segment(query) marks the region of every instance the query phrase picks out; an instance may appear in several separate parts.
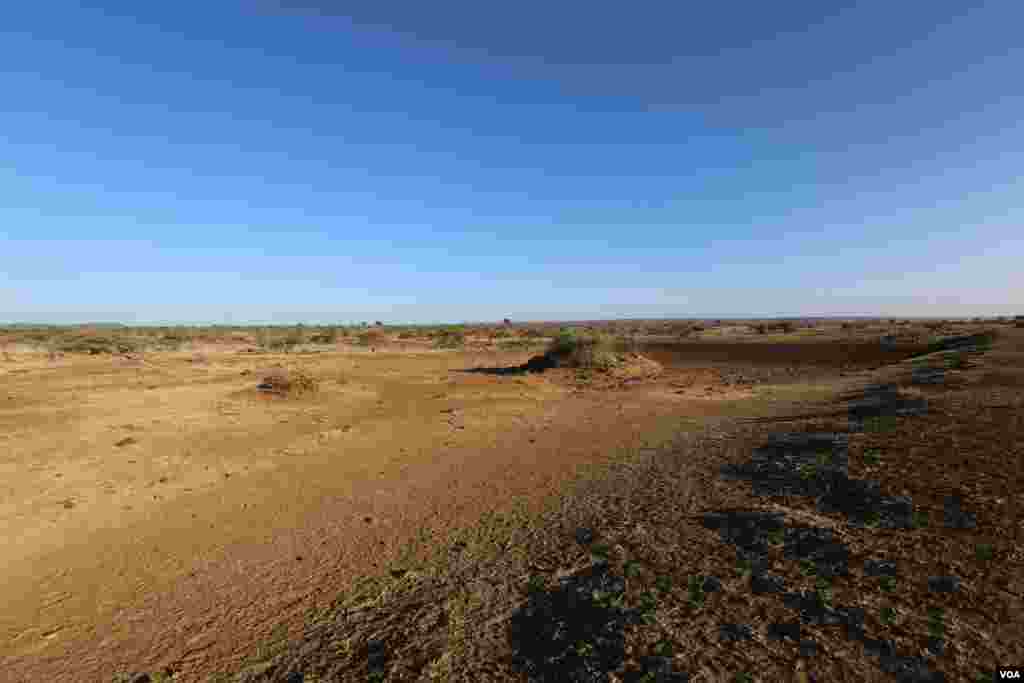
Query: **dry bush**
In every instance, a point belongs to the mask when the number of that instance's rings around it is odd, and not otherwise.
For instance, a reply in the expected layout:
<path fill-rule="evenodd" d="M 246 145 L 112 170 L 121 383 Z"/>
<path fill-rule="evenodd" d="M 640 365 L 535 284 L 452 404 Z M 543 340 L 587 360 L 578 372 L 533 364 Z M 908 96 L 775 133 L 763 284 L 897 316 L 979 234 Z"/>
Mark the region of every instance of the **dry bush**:
<path fill-rule="evenodd" d="M 544 355 L 570 367 L 600 369 L 609 369 L 619 364 L 620 359 L 615 352 L 615 343 L 613 339 L 606 335 L 595 333 L 580 334 L 570 329 L 563 329 L 555 338 Z"/>
<path fill-rule="evenodd" d="M 339 336 L 338 329 L 333 327 L 327 327 L 319 330 L 310 336 L 309 341 L 313 343 L 322 344 L 335 344 L 337 341 Z"/>
<path fill-rule="evenodd" d="M 383 331 L 377 330 L 369 330 L 359 334 L 356 338 L 356 344 L 360 346 L 369 347 L 377 347 L 384 346 L 387 342 L 387 336 Z"/>
<path fill-rule="evenodd" d="M 461 348 L 466 342 L 464 331 L 457 330 L 443 330 L 435 339 L 435 346 L 439 348 Z"/>
<path fill-rule="evenodd" d="M 315 377 L 302 370 L 291 370 L 278 366 L 266 371 L 258 388 L 262 391 L 284 395 L 294 396 L 308 394 L 317 392 L 319 388 L 319 382 Z"/>
<path fill-rule="evenodd" d="M 56 341 L 50 350 L 67 353 L 86 353 L 90 355 L 127 353 L 138 351 L 138 345 L 134 340 L 118 337 L 94 334 L 79 334 L 67 336 Z"/>

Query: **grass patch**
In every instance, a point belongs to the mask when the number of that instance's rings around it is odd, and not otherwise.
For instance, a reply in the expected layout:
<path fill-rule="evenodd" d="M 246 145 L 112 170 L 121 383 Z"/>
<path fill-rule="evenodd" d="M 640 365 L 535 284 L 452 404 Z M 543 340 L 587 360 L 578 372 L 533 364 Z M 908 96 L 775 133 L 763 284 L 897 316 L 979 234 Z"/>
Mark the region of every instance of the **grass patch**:
<path fill-rule="evenodd" d="M 911 523 L 914 529 L 919 529 L 924 528 L 928 526 L 929 520 L 928 514 L 923 511 L 917 510 L 913 512 Z"/>
<path fill-rule="evenodd" d="M 881 458 L 881 451 L 877 449 L 869 449 L 864 452 L 863 458 L 866 465 L 873 466 L 879 465 Z"/>
<path fill-rule="evenodd" d="M 939 638 L 943 636 L 946 631 L 944 610 L 941 608 L 929 608 L 928 613 L 928 618 L 927 622 L 929 635 L 934 638 Z"/>
<path fill-rule="evenodd" d="M 688 583 L 688 601 L 690 605 L 696 608 L 700 608 L 704 604 L 706 596 L 703 588 L 704 580 L 703 576 L 690 576 Z"/>
<path fill-rule="evenodd" d="M 808 480 L 815 478 L 817 474 L 817 466 L 810 464 L 804 464 L 799 466 L 798 471 L 801 479 Z"/>
<path fill-rule="evenodd" d="M 994 553 L 994 548 L 992 544 L 983 543 L 985 544 L 978 544 L 975 550 L 976 558 L 980 561 L 989 561 L 993 559 Z"/>
<path fill-rule="evenodd" d="M 895 416 L 887 415 L 869 417 L 864 420 L 864 430 L 869 433 L 883 433 L 892 431 L 898 426 L 898 421 Z"/>
<path fill-rule="evenodd" d="M 833 596 L 833 590 L 831 581 L 825 577 L 817 577 L 815 584 L 815 589 L 819 599 L 822 604 L 829 606 L 832 604 Z"/>

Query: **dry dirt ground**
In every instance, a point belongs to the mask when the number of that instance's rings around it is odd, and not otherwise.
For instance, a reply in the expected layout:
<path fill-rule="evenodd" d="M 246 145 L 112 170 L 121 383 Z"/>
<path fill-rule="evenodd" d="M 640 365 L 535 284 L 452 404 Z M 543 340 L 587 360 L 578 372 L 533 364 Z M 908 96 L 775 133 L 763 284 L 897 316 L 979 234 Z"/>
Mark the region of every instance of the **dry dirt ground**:
<path fill-rule="evenodd" d="M 906 381 L 901 393 L 927 402 L 924 414 L 848 417 L 830 407 L 838 394 L 888 373 L 903 378 L 909 348 L 887 350 L 868 339 L 712 340 L 648 346 L 635 372 L 510 374 L 528 352 L 333 349 L 319 353 L 253 354 L 223 346 L 129 356 L 56 356 L 17 349 L 0 360 L 0 681 L 222 680 L 599 680 L 597 669 L 631 681 L 668 666 L 697 680 L 725 680 L 748 671 L 754 680 L 788 680 L 798 659 L 817 680 L 897 680 L 849 634 L 880 638 L 883 657 L 921 655 L 937 637 L 946 647 L 930 655 L 934 669 L 957 675 L 1024 658 L 1020 645 L 1022 574 L 1021 424 L 1024 354 L 1021 331 L 1009 329 L 993 348 L 945 371 L 939 383 Z M 812 488 L 832 462 L 796 477 L 809 491 L 758 492 L 743 465 L 754 449 L 780 432 L 842 432 L 843 481 L 879 478 L 883 496 L 907 496 L 934 526 L 901 527 L 887 511 L 860 519 Z M 612 646 L 586 628 L 561 652 L 557 632 L 547 632 L 572 581 L 591 581 L 573 611 L 616 632 Z M 809 543 L 795 529 L 830 530 L 859 564 L 835 577 L 789 549 Z M 271 396 L 255 389 L 266 370 L 278 364 L 318 378 L 319 391 L 298 397 Z M 900 559 L 898 588 L 879 594 L 863 566 L 867 557 Z M 959 583 L 939 600 L 943 613 L 925 612 L 928 576 L 955 575 Z M 799 600 L 824 593 L 840 616 L 815 620 Z M 974 527 L 939 530 L 952 499 Z M 839 604 L 867 606 L 859 626 L 844 622 Z M 814 637 L 785 635 L 795 613 Z M 735 530 L 761 527 L 773 542 L 761 544 Z"/>

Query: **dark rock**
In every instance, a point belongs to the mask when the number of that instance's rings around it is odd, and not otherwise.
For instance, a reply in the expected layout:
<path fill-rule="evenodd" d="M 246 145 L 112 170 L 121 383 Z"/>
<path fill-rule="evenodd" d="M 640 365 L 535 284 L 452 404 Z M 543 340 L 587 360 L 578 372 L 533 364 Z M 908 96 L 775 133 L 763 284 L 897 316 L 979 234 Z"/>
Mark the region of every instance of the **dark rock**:
<path fill-rule="evenodd" d="M 720 626 L 719 631 L 721 640 L 725 642 L 739 642 L 753 639 L 753 632 L 750 626 L 743 624 L 731 624 L 727 623 Z"/>
<path fill-rule="evenodd" d="M 891 641 L 883 639 L 878 639 L 866 638 L 863 642 L 865 653 L 871 656 L 878 657 L 893 657 L 896 651 L 895 646 Z"/>
<path fill-rule="evenodd" d="M 943 638 L 933 637 L 929 637 L 927 641 L 927 648 L 928 652 L 934 655 L 939 656 L 943 654 L 945 650 L 945 642 Z"/>
<path fill-rule="evenodd" d="M 831 530 L 819 528 L 788 528 L 784 538 L 783 553 L 785 557 L 798 560 L 807 560 L 814 563 L 816 574 L 828 577 L 848 575 L 849 550 L 835 535 Z"/>
<path fill-rule="evenodd" d="M 960 585 L 960 578 L 953 576 L 933 576 L 928 578 L 928 589 L 933 592 L 950 593 L 957 591 Z"/>
<path fill-rule="evenodd" d="M 784 516 L 780 513 L 770 513 L 754 510 L 734 509 L 705 514 L 701 520 L 705 528 L 717 530 L 722 540 L 736 546 L 748 557 L 753 556 L 758 559 L 766 555 L 768 547 L 767 536 L 770 532 L 784 529 Z"/>
<path fill-rule="evenodd" d="M 615 606 L 616 599 L 625 593 L 625 581 L 613 574 L 608 564 L 601 564 L 560 580 L 558 588 L 550 591 L 539 591 L 530 596 L 528 602 L 513 615 L 508 626 L 508 637 L 513 656 L 512 665 L 529 680 L 547 683 L 561 682 L 606 681 L 608 671 L 615 671 L 625 659 L 625 641 L 624 630 L 627 625 L 642 623 L 639 612 Z"/>
<path fill-rule="evenodd" d="M 819 650 L 818 644 L 814 641 L 809 639 L 800 640 L 799 647 L 799 652 L 801 657 L 807 658 L 811 658 L 817 655 Z"/>
<path fill-rule="evenodd" d="M 751 591 L 757 595 L 763 594 L 782 593 L 785 588 L 784 580 L 780 577 L 766 573 L 764 574 L 755 574 L 751 576 Z"/>
<path fill-rule="evenodd" d="M 705 576 L 703 583 L 703 591 L 707 593 L 721 592 L 722 588 L 722 583 L 716 578 L 712 576 Z"/>
<path fill-rule="evenodd" d="M 962 497 L 955 495 L 946 498 L 944 502 L 944 523 L 947 528 L 958 529 L 972 529 L 976 527 L 977 521 L 974 515 L 963 510 L 963 502 Z"/>
<path fill-rule="evenodd" d="M 799 612 L 802 622 L 814 625 L 823 625 L 827 626 L 844 625 L 852 629 L 859 629 L 863 622 L 864 614 L 863 610 L 855 608 L 834 608 L 822 602 L 821 598 L 815 593 L 809 590 L 783 594 L 783 602 L 786 606 Z"/>
<path fill-rule="evenodd" d="M 686 683 L 691 679 L 688 674 L 674 671 L 671 657 L 651 656 L 642 658 L 640 662 L 642 668 L 642 672 L 637 678 L 637 680 L 648 681 L 655 683 Z"/>
<path fill-rule="evenodd" d="M 895 562 L 887 560 L 881 560 L 867 559 L 864 563 L 864 571 L 869 576 L 896 576 L 897 571 Z"/>
<path fill-rule="evenodd" d="M 783 640 L 788 638 L 798 642 L 801 637 L 801 625 L 799 620 L 790 622 L 773 622 L 768 625 L 767 635 L 769 639 L 776 640 Z"/>
<path fill-rule="evenodd" d="M 894 675 L 899 683 L 941 683 L 946 680 L 942 672 L 933 672 L 921 658 L 915 657 L 893 656 L 881 656 L 880 661 L 880 668 L 886 673 Z"/>
<path fill-rule="evenodd" d="M 596 534 L 591 528 L 581 527 L 575 531 L 575 538 L 578 544 L 586 546 L 592 544 L 596 538 Z"/>

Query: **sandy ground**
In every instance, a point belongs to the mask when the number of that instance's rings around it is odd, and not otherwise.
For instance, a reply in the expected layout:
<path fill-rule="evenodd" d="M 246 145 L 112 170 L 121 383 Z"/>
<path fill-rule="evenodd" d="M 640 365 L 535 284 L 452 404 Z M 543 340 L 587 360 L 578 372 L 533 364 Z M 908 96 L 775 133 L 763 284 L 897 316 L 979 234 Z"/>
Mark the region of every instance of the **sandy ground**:
<path fill-rule="evenodd" d="M 591 463 L 665 442 L 685 426 L 752 412 L 790 390 L 804 394 L 827 386 L 843 369 L 834 359 L 852 357 L 842 350 L 825 351 L 802 366 L 800 350 L 751 351 L 749 359 L 719 348 L 680 363 L 669 349 L 651 353 L 666 369 L 655 377 L 640 374 L 594 388 L 569 382 L 564 374 L 506 376 L 458 371 L 521 364 L 529 354 L 341 351 L 313 354 L 264 355 L 212 349 L 131 357 L 60 357 L 10 352 L 0 364 L 0 660 L 0 681 L 107 680 L 121 667 L 140 671 L 173 660 L 188 681 L 211 661 L 238 660 L 261 639 L 352 584 L 356 578 L 386 566 L 406 538 L 425 528 L 469 524 L 484 511 L 554 491 Z M 256 391 L 261 371 L 277 363 L 307 371 L 320 379 L 320 391 L 308 397 L 281 399 Z M 858 360 L 870 366 L 878 353 Z"/>

